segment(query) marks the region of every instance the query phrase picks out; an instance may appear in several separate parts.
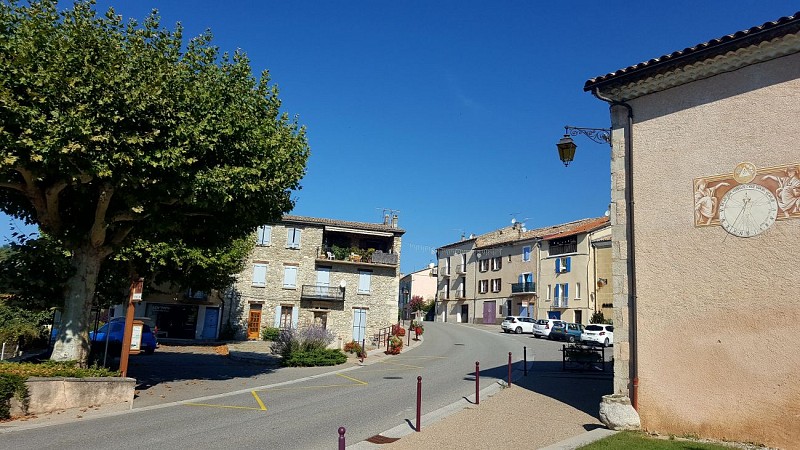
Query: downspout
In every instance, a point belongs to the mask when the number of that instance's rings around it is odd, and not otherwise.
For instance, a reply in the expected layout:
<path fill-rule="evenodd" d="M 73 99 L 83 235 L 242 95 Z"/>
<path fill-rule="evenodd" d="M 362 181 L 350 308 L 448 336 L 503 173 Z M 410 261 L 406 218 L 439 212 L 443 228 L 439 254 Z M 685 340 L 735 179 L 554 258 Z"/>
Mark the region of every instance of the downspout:
<path fill-rule="evenodd" d="M 597 98 L 610 104 L 610 109 L 616 106 L 624 106 L 628 112 L 628 119 L 625 134 L 625 182 L 626 220 L 628 270 L 629 308 L 631 367 L 632 386 L 631 391 L 631 402 L 634 409 L 638 411 L 638 389 L 639 385 L 638 372 L 638 324 L 635 257 L 634 212 L 633 177 L 633 159 L 632 154 L 633 146 L 632 142 L 633 114 L 632 108 L 628 103 L 614 100 L 604 97 L 599 93 L 599 88 L 595 88 L 592 93 Z"/>

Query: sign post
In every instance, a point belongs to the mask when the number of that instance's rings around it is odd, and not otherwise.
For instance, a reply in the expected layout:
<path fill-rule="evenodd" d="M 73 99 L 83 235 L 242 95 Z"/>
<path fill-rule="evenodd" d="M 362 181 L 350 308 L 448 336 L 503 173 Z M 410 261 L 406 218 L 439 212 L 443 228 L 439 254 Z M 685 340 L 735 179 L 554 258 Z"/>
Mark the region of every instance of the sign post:
<path fill-rule="evenodd" d="M 132 279 L 130 290 L 129 299 L 126 309 L 126 318 L 120 360 L 120 370 L 122 378 L 127 376 L 128 360 L 130 354 L 138 354 L 140 349 L 142 328 L 142 324 L 140 321 L 137 327 L 136 339 L 134 342 L 134 327 L 135 303 L 142 301 L 143 282 L 144 278 Z"/>

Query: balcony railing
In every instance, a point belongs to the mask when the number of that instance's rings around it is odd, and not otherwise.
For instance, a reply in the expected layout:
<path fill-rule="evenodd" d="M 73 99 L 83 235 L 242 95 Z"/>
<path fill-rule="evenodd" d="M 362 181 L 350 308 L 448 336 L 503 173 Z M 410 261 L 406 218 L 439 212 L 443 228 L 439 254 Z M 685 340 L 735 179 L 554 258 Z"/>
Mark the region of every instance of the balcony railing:
<path fill-rule="evenodd" d="M 458 274 L 466 274 L 467 269 L 467 265 L 463 264 L 458 264 L 456 270 Z"/>
<path fill-rule="evenodd" d="M 396 265 L 399 263 L 399 255 L 392 253 L 386 253 L 380 250 L 372 252 L 363 250 L 342 252 L 340 248 L 335 249 L 331 247 L 318 248 L 319 259 L 335 261 L 346 261 L 358 263 Z"/>
<path fill-rule="evenodd" d="M 440 290 L 442 291 L 439 291 L 439 299 L 442 300 L 448 300 L 450 299 L 450 295 L 448 291 L 444 290 Z"/>
<path fill-rule="evenodd" d="M 303 285 L 301 291 L 301 298 L 305 299 L 309 299 L 327 301 L 344 302 L 344 294 L 342 289 L 338 287 L 311 285 Z"/>
<path fill-rule="evenodd" d="M 555 297 L 553 301 L 553 307 L 556 308 L 568 308 L 569 306 L 569 302 L 567 297 Z"/>
<path fill-rule="evenodd" d="M 535 287 L 535 282 L 524 282 L 520 283 L 512 283 L 511 288 L 512 286 L 512 294 L 531 293 L 535 293 L 536 288 Z"/>
<path fill-rule="evenodd" d="M 441 275 L 446 276 L 450 276 L 451 270 L 450 271 L 450 266 L 444 266 L 441 271 Z"/>

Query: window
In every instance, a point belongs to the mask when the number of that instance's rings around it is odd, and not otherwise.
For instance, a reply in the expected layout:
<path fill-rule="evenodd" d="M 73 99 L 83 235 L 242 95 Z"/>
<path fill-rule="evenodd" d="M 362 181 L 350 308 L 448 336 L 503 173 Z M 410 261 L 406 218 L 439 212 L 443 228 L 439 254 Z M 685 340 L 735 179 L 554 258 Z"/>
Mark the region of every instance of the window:
<path fill-rule="evenodd" d="M 479 293 L 484 294 L 488 292 L 488 288 L 489 280 L 480 280 L 479 283 Z"/>
<path fill-rule="evenodd" d="M 485 272 L 489 270 L 489 259 L 479 260 L 479 271 L 481 272 Z"/>
<path fill-rule="evenodd" d="M 502 258 L 500 257 L 494 257 L 496 258 L 492 258 L 492 271 L 496 271 L 501 269 L 502 265 Z"/>
<path fill-rule="evenodd" d="M 500 292 L 501 288 L 501 280 L 502 279 L 498 278 L 496 279 L 492 279 L 491 282 L 492 292 L 497 293 L 495 292 Z"/>
<path fill-rule="evenodd" d="M 573 253 L 577 252 L 577 236 L 571 236 L 566 238 L 550 240 L 549 245 L 549 255 L 551 256 L 569 253 Z"/>
<path fill-rule="evenodd" d="M 290 227 L 292 228 L 287 228 L 287 248 L 292 248 L 299 249 L 301 242 L 301 234 L 302 230 L 299 228 Z"/>
<path fill-rule="evenodd" d="M 448 257 L 444 260 L 445 262 L 445 274 L 448 275 L 450 274 L 450 257 Z"/>
<path fill-rule="evenodd" d="M 450 298 L 450 287 L 449 280 L 446 285 L 445 283 L 445 298 L 448 299 Z"/>
<path fill-rule="evenodd" d="M 279 328 L 282 329 L 293 328 L 293 319 L 292 321 L 294 307 L 290 306 L 282 306 L 280 310 L 280 315 Z"/>
<path fill-rule="evenodd" d="M 283 287 L 290 289 L 296 289 L 297 273 L 298 266 L 290 266 L 286 265 L 288 266 L 284 266 L 284 278 Z"/>
<path fill-rule="evenodd" d="M 523 249 L 522 256 L 522 260 L 525 262 L 530 261 L 531 255 L 531 247 L 526 245 Z"/>
<path fill-rule="evenodd" d="M 371 277 L 372 271 L 363 270 L 359 270 L 358 273 L 359 275 L 358 294 L 369 294 L 371 286 Z"/>
<path fill-rule="evenodd" d="M 267 246 L 271 244 L 271 237 L 272 227 L 267 225 L 263 226 L 257 227 L 257 246 Z"/>
<path fill-rule="evenodd" d="M 566 307 L 568 306 L 568 297 L 569 299 L 568 290 L 568 282 L 563 284 L 555 284 L 555 306 Z"/>
<path fill-rule="evenodd" d="M 465 291 L 464 289 L 466 281 L 464 277 L 459 278 L 459 284 L 457 290 L 457 297 L 460 298 L 464 298 L 465 296 Z"/>
<path fill-rule="evenodd" d="M 259 287 L 266 287 L 266 278 L 268 263 L 255 263 L 253 266 L 252 282 L 252 286 Z"/>
<path fill-rule="evenodd" d="M 580 283 L 576 283 L 575 294 L 575 299 L 580 299 L 581 297 L 581 287 Z"/>
<path fill-rule="evenodd" d="M 552 289 L 551 285 L 547 285 L 547 289 L 546 298 L 547 300 L 551 300 L 552 298 L 551 294 L 552 290 Z"/>
<path fill-rule="evenodd" d="M 571 257 L 560 257 L 555 260 L 555 273 L 565 273 L 570 272 L 571 268 Z"/>

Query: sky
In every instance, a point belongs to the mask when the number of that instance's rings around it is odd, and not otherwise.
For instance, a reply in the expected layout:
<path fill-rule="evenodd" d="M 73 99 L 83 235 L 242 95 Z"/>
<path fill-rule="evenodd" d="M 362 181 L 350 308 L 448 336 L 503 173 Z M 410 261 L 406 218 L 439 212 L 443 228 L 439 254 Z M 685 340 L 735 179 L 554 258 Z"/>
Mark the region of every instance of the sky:
<path fill-rule="evenodd" d="M 609 128 L 608 105 L 582 90 L 586 80 L 800 11 L 800 2 L 767 0 L 747 1 L 538 1 L 504 0 L 318 1 L 98 0 L 97 9 L 104 12 L 110 5 L 125 18 L 143 19 L 153 8 L 158 10 L 165 28 L 181 22 L 187 39 L 210 29 L 216 45 L 223 51 L 243 50 L 248 56 L 256 76 L 266 69 L 279 88 L 284 110 L 306 126 L 311 154 L 292 214 L 364 222 L 380 222 L 385 211 L 396 212 L 404 231 L 400 270 L 407 274 L 435 262 L 434 248 L 460 240 L 461 235 L 480 234 L 520 221 L 530 229 L 604 215 L 610 201 L 610 148 L 581 136 L 574 138 L 579 150 L 568 168 L 559 161 L 555 145 L 567 126 Z M 9 217 L 0 215 L 0 235 L 5 243 L 13 231 L 36 231 Z"/>

